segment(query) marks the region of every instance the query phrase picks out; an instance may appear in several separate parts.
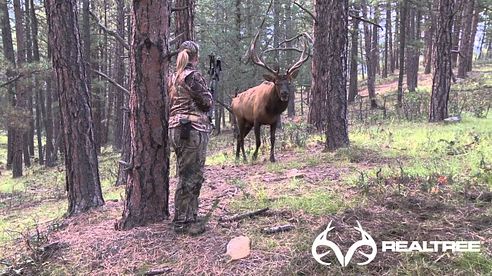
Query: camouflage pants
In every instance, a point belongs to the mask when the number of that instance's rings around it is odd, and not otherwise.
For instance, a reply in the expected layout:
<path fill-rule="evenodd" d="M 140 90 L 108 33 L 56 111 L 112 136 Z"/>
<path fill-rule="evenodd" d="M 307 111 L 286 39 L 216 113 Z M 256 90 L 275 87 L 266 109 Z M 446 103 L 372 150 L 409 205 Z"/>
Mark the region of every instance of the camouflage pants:
<path fill-rule="evenodd" d="M 181 223 L 195 221 L 198 213 L 198 199 L 201 187 L 204 180 L 204 167 L 205 163 L 207 146 L 209 137 L 208 133 L 198 131 L 194 129 L 191 130 L 189 139 L 183 140 L 180 137 L 181 127 L 170 128 L 169 135 L 171 145 L 176 154 L 177 160 L 177 175 L 179 179 L 176 189 L 175 196 L 175 208 L 174 223 Z"/>

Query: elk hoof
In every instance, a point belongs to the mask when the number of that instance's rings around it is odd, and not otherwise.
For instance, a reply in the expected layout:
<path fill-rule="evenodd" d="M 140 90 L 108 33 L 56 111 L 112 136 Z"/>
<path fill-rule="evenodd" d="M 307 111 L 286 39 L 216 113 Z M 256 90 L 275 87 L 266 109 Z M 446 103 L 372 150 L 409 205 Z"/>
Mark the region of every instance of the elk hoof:
<path fill-rule="evenodd" d="M 271 156 L 270 159 L 270 161 L 274 163 L 275 161 L 276 163 L 276 161 L 275 157 Z"/>

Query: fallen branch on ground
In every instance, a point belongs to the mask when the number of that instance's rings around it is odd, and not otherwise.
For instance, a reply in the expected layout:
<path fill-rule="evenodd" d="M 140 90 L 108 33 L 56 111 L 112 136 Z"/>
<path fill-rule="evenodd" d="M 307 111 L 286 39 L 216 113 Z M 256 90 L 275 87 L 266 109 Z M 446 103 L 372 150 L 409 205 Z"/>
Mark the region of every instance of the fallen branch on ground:
<path fill-rule="evenodd" d="M 269 210 L 269 208 L 265 208 L 259 210 L 245 213 L 232 216 L 233 217 L 223 218 L 224 217 L 219 218 L 219 222 L 228 222 L 237 221 L 241 220 L 245 218 L 253 218 L 253 217 L 264 213 Z"/>
<path fill-rule="evenodd" d="M 144 275 L 148 276 L 159 275 L 165 274 L 171 272 L 172 270 L 172 268 L 166 267 L 167 268 L 163 268 L 151 270 L 145 273 Z"/>
<path fill-rule="evenodd" d="M 267 234 L 272 234 L 277 233 L 290 231 L 294 229 L 295 228 L 294 225 L 290 224 L 285 225 L 278 226 L 263 228 L 261 231 L 262 233 Z"/>

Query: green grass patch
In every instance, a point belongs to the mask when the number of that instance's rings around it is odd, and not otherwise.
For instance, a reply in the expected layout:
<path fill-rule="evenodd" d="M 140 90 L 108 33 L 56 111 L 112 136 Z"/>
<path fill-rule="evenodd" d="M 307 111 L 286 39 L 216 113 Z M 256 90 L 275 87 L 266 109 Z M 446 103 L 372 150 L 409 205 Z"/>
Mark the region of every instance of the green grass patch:
<path fill-rule="evenodd" d="M 335 194 L 324 190 L 318 190 L 310 192 L 306 192 L 300 195 L 285 195 L 273 199 L 269 198 L 267 190 L 264 188 L 256 188 L 252 194 L 242 199 L 234 201 L 231 204 L 232 209 L 238 211 L 259 209 L 268 207 L 274 209 L 280 209 L 294 211 L 302 211 L 308 214 L 317 215 L 323 215 L 336 213 L 340 210 L 348 207 L 348 203 L 344 201 Z"/>

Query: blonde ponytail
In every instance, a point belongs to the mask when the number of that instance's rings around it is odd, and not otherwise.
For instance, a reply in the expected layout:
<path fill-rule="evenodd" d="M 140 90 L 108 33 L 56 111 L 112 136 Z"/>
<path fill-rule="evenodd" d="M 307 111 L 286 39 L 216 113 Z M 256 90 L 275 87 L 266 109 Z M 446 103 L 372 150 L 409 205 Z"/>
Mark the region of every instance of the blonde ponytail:
<path fill-rule="evenodd" d="M 185 49 L 185 50 L 180 51 L 177 58 L 176 73 L 176 79 L 178 79 L 183 72 L 186 66 L 189 62 L 189 50 Z"/>

